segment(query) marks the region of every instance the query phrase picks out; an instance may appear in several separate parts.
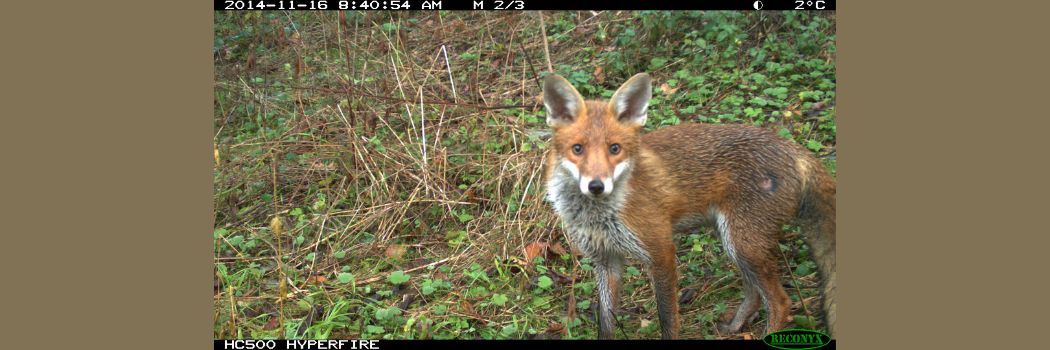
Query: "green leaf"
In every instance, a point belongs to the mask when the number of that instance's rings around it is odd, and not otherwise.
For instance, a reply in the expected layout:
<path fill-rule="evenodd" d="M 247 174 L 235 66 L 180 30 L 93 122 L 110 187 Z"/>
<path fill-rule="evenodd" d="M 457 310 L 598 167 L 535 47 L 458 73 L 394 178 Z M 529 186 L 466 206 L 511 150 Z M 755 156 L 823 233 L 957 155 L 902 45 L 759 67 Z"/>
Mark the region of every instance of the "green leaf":
<path fill-rule="evenodd" d="M 300 234 L 301 235 L 297 236 L 294 242 L 294 245 L 297 246 L 304 244 L 305 238 L 304 236 Z"/>
<path fill-rule="evenodd" d="M 501 331 L 501 335 L 504 337 L 510 337 L 516 333 L 518 332 L 517 327 L 517 326 L 513 324 L 509 324 L 505 326 L 504 326 Z"/>
<path fill-rule="evenodd" d="M 814 266 L 816 264 L 810 261 L 807 261 L 800 264 L 796 267 L 795 272 L 796 276 L 806 276 L 812 273 L 812 269 Z"/>
<path fill-rule="evenodd" d="M 815 140 L 811 139 L 807 141 L 806 147 L 813 151 L 818 151 L 822 149 L 823 145 L 819 142 Z"/>
<path fill-rule="evenodd" d="M 474 219 L 474 216 L 468 213 L 465 212 L 458 215 L 458 218 L 460 222 L 466 222 L 470 221 Z"/>
<path fill-rule="evenodd" d="M 501 294 L 497 293 L 492 296 L 492 303 L 499 306 L 504 306 L 509 299 L 508 298 L 505 294 Z"/>
<path fill-rule="evenodd" d="M 639 276 L 641 275 L 641 271 L 636 267 L 632 266 L 627 266 L 625 270 L 625 274 L 629 276 Z"/>
<path fill-rule="evenodd" d="M 228 242 L 233 245 L 236 246 L 240 246 L 244 239 L 244 237 L 240 235 L 236 235 L 229 238 L 228 237 Z"/>
<path fill-rule="evenodd" d="M 393 284 L 398 285 L 402 284 L 406 282 L 410 279 L 409 275 L 402 271 L 395 271 L 388 276 L 388 281 Z"/>
<path fill-rule="evenodd" d="M 649 70 L 652 71 L 658 69 L 664 66 L 668 61 L 668 59 L 660 57 L 655 57 L 650 60 Z"/>
<path fill-rule="evenodd" d="M 324 194 L 319 194 L 317 199 L 312 206 L 312 210 L 316 212 L 323 210 L 326 204 L 326 199 Z"/>
<path fill-rule="evenodd" d="M 380 320 L 384 320 L 392 318 L 401 314 L 401 310 L 394 306 L 375 310 L 375 315 L 376 319 Z"/>
<path fill-rule="evenodd" d="M 585 310 L 589 308 L 591 303 L 589 299 L 585 299 L 578 302 L 577 303 L 577 309 L 581 310 Z"/>
<path fill-rule="evenodd" d="M 338 251 L 333 254 L 333 256 L 337 259 L 342 259 L 345 257 L 346 253 L 346 251 Z"/>
<path fill-rule="evenodd" d="M 779 99 L 784 99 L 787 97 L 787 93 L 788 89 L 785 87 L 777 87 L 770 90 L 771 94 L 775 97 Z"/>
<path fill-rule="evenodd" d="M 748 107 L 744 109 L 744 114 L 749 117 L 756 117 L 761 113 L 761 109 L 751 108 L 752 107 Z"/>
<path fill-rule="evenodd" d="M 341 283 L 349 283 L 354 280 L 354 275 L 350 273 L 342 272 L 337 275 L 337 280 Z"/>
<path fill-rule="evenodd" d="M 538 283 L 539 287 L 544 289 L 548 289 L 553 285 L 553 281 L 550 277 L 546 276 L 540 276 L 538 279 Z"/>
<path fill-rule="evenodd" d="M 799 326 L 803 328 L 810 329 L 816 329 L 816 322 L 815 318 L 811 316 L 799 315 L 794 315 L 794 322 Z"/>
<path fill-rule="evenodd" d="M 484 296 L 488 294 L 488 290 L 483 286 L 476 286 L 469 289 L 468 290 L 467 295 L 473 297 L 479 297 Z"/>

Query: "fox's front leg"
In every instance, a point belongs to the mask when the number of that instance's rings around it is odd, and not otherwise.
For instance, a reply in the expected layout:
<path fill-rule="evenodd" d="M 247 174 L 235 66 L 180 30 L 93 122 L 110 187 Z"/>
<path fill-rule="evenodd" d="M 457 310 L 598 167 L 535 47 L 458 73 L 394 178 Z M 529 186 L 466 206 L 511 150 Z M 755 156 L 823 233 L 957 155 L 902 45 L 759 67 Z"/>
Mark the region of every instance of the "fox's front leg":
<path fill-rule="evenodd" d="M 661 338 L 666 339 L 677 339 L 679 331 L 679 319 L 677 261 L 676 252 L 672 236 L 672 228 L 655 225 L 649 228 L 643 238 L 647 246 L 651 259 L 651 281 L 657 303 L 658 315 L 661 327 Z"/>
<path fill-rule="evenodd" d="M 616 319 L 615 311 L 618 306 L 621 280 L 624 263 L 624 257 L 613 253 L 607 253 L 595 259 L 596 264 L 595 271 L 597 279 L 597 287 L 599 299 L 599 339 L 613 339 Z"/>

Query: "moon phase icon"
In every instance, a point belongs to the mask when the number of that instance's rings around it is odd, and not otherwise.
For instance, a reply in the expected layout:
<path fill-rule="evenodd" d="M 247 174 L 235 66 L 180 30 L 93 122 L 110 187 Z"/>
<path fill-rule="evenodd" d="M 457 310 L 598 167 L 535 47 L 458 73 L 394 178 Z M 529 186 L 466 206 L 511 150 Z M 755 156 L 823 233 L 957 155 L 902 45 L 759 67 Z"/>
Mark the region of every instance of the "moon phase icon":
<path fill-rule="evenodd" d="M 763 5 L 762 1 L 755 1 L 753 4 L 754 9 L 759 10 L 761 10 L 764 4 Z"/>

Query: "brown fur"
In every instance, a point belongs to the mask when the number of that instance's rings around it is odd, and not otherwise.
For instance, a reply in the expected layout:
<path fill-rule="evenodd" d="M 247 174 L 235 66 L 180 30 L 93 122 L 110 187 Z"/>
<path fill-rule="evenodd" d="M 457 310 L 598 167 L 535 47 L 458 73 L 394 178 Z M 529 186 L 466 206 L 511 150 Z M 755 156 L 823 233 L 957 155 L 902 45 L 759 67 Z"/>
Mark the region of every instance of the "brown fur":
<path fill-rule="evenodd" d="M 780 256 L 778 243 L 782 225 L 796 222 L 801 224 L 824 281 L 823 302 L 828 330 L 833 335 L 835 324 L 834 298 L 835 292 L 835 186 L 833 178 L 807 150 L 764 129 L 739 125 L 686 124 L 664 128 L 642 135 L 640 126 L 626 125 L 618 121 L 611 104 L 604 101 L 587 101 L 569 124 L 554 126 L 553 156 L 548 157 L 547 174 L 552 176 L 561 158 L 577 164 L 581 174 L 592 176 L 610 176 L 614 165 L 629 159 L 633 164 L 627 188 L 628 193 L 620 218 L 643 243 L 652 260 L 651 273 L 663 338 L 676 338 L 679 330 L 676 258 L 673 233 L 696 218 L 711 218 L 713 208 L 723 215 L 742 275 L 752 283 L 745 282 L 745 300 L 722 330 L 734 333 L 755 315 L 764 298 L 768 313 L 767 332 L 779 330 L 789 318 L 790 301 L 780 282 Z M 610 279 L 615 309 L 619 280 L 617 275 Z M 614 143 L 622 144 L 622 152 L 612 156 L 607 147 Z M 584 145 L 583 155 L 574 155 L 571 148 L 575 144 Z M 603 338 L 612 336 L 603 330 Z"/>

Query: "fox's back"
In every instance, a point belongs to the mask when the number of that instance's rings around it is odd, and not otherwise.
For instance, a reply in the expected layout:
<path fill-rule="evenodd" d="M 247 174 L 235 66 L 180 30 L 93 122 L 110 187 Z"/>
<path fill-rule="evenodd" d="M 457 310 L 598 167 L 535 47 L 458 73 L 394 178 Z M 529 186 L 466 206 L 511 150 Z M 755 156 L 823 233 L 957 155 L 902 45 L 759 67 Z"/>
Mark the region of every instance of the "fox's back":
<path fill-rule="evenodd" d="M 664 186 L 673 197 L 667 207 L 678 217 L 705 213 L 713 207 L 725 205 L 729 202 L 746 203 L 758 207 L 780 207 L 784 217 L 792 215 L 804 183 L 803 179 L 819 164 L 806 150 L 766 129 L 743 125 L 690 123 L 655 130 L 642 136 L 642 144 L 659 159 L 666 179 Z"/>

